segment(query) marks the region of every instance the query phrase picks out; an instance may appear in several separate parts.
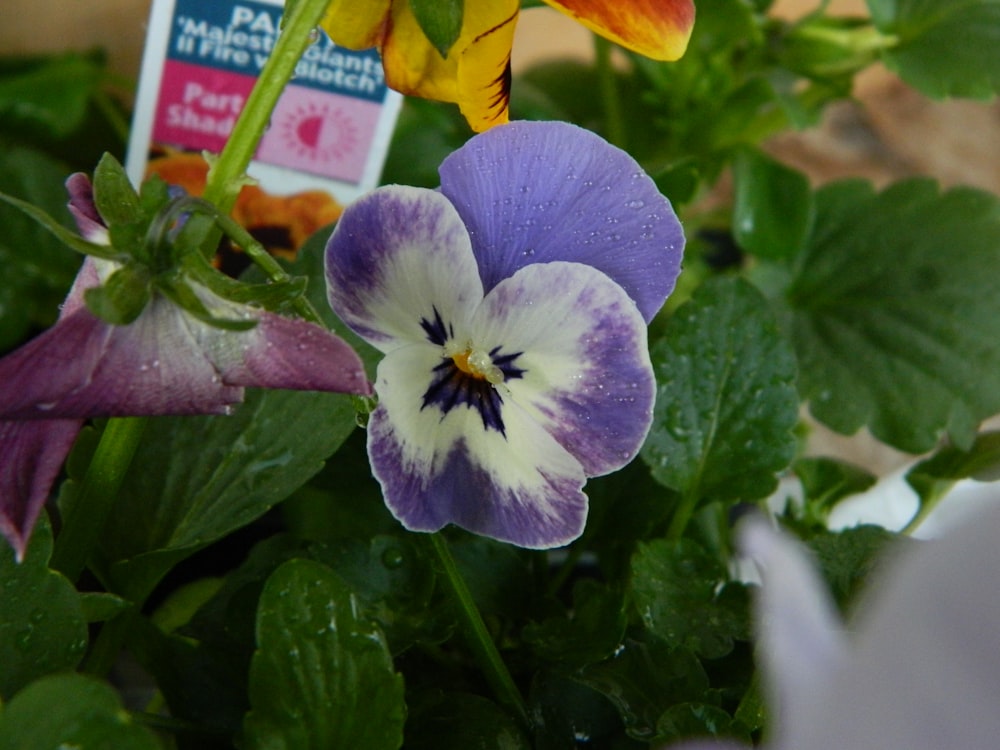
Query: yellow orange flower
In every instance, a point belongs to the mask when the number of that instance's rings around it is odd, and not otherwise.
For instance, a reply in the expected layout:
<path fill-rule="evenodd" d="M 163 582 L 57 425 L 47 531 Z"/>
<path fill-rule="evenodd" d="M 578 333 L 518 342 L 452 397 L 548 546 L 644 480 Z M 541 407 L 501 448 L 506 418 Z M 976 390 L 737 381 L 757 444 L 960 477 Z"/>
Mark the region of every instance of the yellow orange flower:
<path fill-rule="evenodd" d="M 442 55 L 422 30 L 408 0 L 333 0 L 322 24 L 335 43 L 351 49 L 379 48 L 388 86 L 405 94 L 456 103 L 472 128 L 479 133 L 507 121 L 510 80 L 510 58 L 514 32 L 520 8 L 520 0 L 483 0 L 464 2 L 460 32 L 446 55 Z M 675 60 L 684 53 L 694 21 L 694 0 L 546 0 L 551 6 L 572 17 L 596 33 L 640 54 L 659 60 Z"/>

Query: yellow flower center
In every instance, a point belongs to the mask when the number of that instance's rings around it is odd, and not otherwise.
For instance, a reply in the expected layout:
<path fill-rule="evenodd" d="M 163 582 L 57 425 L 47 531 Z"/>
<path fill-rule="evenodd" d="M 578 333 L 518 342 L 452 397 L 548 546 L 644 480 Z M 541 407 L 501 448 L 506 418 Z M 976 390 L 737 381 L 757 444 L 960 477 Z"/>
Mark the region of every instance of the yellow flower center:
<path fill-rule="evenodd" d="M 452 359 L 455 365 L 460 371 L 477 379 L 484 380 L 495 385 L 503 383 L 505 378 L 501 369 L 494 364 L 492 358 L 488 352 L 473 347 L 471 342 L 463 348 L 450 340 L 444 347 L 444 354 Z"/>

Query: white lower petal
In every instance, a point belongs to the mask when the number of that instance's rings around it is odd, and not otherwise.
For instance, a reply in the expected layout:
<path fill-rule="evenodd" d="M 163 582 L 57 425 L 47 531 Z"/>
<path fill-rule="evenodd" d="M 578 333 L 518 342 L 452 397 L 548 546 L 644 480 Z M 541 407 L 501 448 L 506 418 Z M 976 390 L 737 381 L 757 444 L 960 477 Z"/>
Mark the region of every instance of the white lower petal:
<path fill-rule="evenodd" d="M 585 479 L 582 466 L 524 411 L 505 398 L 502 407 L 503 431 L 486 427 L 478 409 L 462 403 L 445 412 L 437 403 L 423 407 L 431 370 L 443 360 L 439 348 L 421 343 L 391 351 L 380 364 L 376 388 L 381 400 L 369 423 L 369 456 L 390 510 L 408 529 L 433 532 L 451 523 L 480 534 L 534 549 L 565 545 L 582 533 L 586 516 L 586 497 L 581 490 Z"/>

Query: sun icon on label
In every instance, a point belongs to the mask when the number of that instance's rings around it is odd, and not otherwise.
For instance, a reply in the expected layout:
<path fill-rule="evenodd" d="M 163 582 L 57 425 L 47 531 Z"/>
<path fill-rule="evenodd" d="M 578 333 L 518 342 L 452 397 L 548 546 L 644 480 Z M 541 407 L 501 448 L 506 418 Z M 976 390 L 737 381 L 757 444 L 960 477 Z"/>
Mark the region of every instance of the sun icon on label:
<path fill-rule="evenodd" d="M 282 134 L 287 146 L 301 158 L 306 158 L 319 162 L 340 161 L 356 150 L 358 143 L 358 130 L 355 122 L 338 108 L 327 105 L 307 104 L 297 106 L 282 120 Z"/>

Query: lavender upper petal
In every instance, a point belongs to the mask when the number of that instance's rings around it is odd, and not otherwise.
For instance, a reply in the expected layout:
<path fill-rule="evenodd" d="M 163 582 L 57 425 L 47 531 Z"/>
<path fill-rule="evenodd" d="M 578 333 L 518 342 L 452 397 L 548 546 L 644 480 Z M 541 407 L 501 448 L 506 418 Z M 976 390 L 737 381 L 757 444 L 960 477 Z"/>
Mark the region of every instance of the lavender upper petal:
<path fill-rule="evenodd" d="M 648 323 L 674 287 L 682 257 L 685 236 L 671 205 L 631 156 L 587 130 L 562 122 L 514 122 L 480 134 L 444 160 L 440 168 L 441 192 L 453 202 L 469 231 L 486 292 L 527 264 L 552 261 L 570 261 L 588 264 L 604 272 L 627 291 Z"/>

